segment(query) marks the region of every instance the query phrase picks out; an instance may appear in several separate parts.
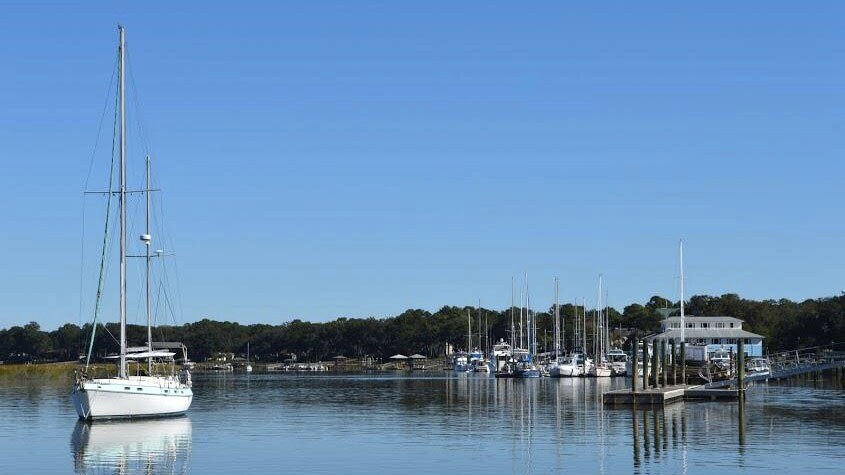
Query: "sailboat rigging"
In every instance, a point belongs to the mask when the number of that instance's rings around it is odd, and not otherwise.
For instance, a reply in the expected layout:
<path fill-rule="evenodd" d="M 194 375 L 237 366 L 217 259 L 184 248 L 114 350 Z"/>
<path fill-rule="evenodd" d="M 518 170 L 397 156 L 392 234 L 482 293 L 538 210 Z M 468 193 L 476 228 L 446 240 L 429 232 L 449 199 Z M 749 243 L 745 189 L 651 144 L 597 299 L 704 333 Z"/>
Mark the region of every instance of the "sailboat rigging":
<path fill-rule="evenodd" d="M 181 343 L 159 343 L 154 345 L 152 341 L 151 280 L 151 269 L 150 192 L 150 160 L 146 159 L 146 221 L 145 232 L 139 237 L 145 248 L 144 258 L 146 270 L 145 295 L 147 326 L 147 346 L 131 348 L 127 346 L 127 256 L 127 192 L 125 81 L 125 29 L 118 25 L 119 37 L 118 54 L 119 160 L 119 236 L 120 276 L 119 287 L 120 353 L 113 358 L 118 360 L 117 377 L 93 378 L 87 372 L 93 346 L 93 331 L 97 328 L 95 320 L 85 370 L 76 372 L 71 397 L 75 409 L 80 419 L 150 417 L 181 414 L 189 409 L 193 397 L 191 376 L 186 367 L 176 374 L 174 352 L 169 350 L 182 350 L 182 359 L 187 363 L 187 350 Z M 103 263 L 105 259 L 105 240 L 95 307 L 95 319 L 99 310 L 99 303 L 102 290 Z M 163 361 L 169 369 L 169 374 L 153 374 L 157 367 L 156 361 Z M 130 376 L 128 369 L 128 360 L 135 361 L 138 374 Z M 146 361 L 146 374 L 141 374 L 141 364 Z M 108 233 L 108 218 L 105 232 Z"/>

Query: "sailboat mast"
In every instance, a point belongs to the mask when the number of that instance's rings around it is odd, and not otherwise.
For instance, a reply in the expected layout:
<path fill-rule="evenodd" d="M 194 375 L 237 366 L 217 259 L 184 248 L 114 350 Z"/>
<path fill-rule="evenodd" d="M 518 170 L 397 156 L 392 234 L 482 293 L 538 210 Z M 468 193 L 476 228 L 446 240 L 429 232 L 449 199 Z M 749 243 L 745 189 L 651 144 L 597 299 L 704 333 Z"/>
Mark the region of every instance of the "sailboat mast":
<path fill-rule="evenodd" d="M 520 304 L 519 325 L 520 329 L 519 330 L 519 348 L 525 348 L 524 342 L 524 338 L 525 328 L 523 321 L 524 317 L 523 318 L 524 300 L 524 289 L 521 289 L 520 298 Z"/>
<path fill-rule="evenodd" d="M 578 308 L 579 307 L 577 297 L 574 300 L 575 306 L 574 304 L 573 325 L 574 334 L 573 343 L 573 351 L 579 351 L 579 336 L 580 324 L 579 326 L 580 318 Z"/>
<path fill-rule="evenodd" d="M 576 334 L 577 343 L 580 352 L 586 354 L 587 351 L 585 339 L 586 326 L 585 317 L 586 307 L 584 297 L 582 297 L 581 302 L 582 302 L 579 308 L 579 312 L 577 316 L 579 322 L 578 327 L 579 330 L 577 336 Z"/>
<path fill-rule="evenodd" d="M 480 303 L 480 298 L 477 310 L 477 317 L 476 315 L 478 326 L 478 341 L 479 349 L 483 351 L 482 327 Z"/>
<path fill-rule="evenodd" d="M 531 313 L 530 298 L 530 292 L 529 290 L 527 272 L 525 277 L 525 281 L 526 309 L 526 322 L 528 335 L 527 338 L 527 348 L 533 359 L 534 351 L 534 337 L 535 337 L 533 328 L 534 318 Z"/>
<path fill-rule="evenodd" d="M 510 343 L 514 348 L 516 345 L 515 336 L 514 313 L 514 278 L 512 274 L 511 310 L 510 314 L 511 318 L 510 325 L 511 323 L 511 330 Z"/>
<path fill-rule="evenodd" d="M 146 303 L 147 325 L 147 333 L 148 351 L 152 353 L 152 334 L 151 327 L 152 323 L 151 304 L 151 253 L 150 248 L 151 244 L 150 223 L 151 193 L 150 182 L 150 158 L 148 154 L 146 158 L 146 188 L 145 192 L 146 198 L 146 212 L 145 233 L 141 238 L 145 245 L 146 250 L 145 261 L 146 266 L 145 273 L 146 281 L 145 285 Z M 148 360 L 148 374 L 152 376 L 152 356 Z"/>
<path fill-rule="evenodd" d="M 565 325 L 565 315 L 560 315 L 560 325 L 559 332 L 560 348 L 563 354 L 567 353 L 566 352 L 566 348 Z M 559 281 L 556 291 L 556 299 L 559 304 Z"/>
<path fill-rule="evenodd" d="M 681 337 L 681 343 L 685 342 L 685 329 L 684 296 L 684 276 L 683 253 L 683 240 L 680 240 L 679 245 L 679 254 L 680 276 L 680 315 Z"/>
<path fill-rule="evenodd" d="M 467 308 L 468 326 L 468 332 L 467 336 L 468 338 L 467 347 L 467 351 L 468 353 L 472 351 L 471 324 L 471 315 L 470 310 L 471 309 Z"/>
<path fill-rule="evenodd" d="M 604 354 L 603 342 L 604 336 L 604 332 L 602 304 L 602 274 L 599 274 L 599 278 L 597 302 L 597 320 L 599 325 L 598 330 L 598 338 L 597 361 L 601 362 L 601 358 Z"/>
<path fill-rule="evenodd" d="M 125 32 L 123 26 L 119 26 L 119 99 L 120 131 L 119 144 L 120 166 L 119 198 L 120 220 L 120 252 L 120 282 L 119 286 L 120 292 L 120 359 L 119 378 L 127 378 L 126 357 L 126 265 L 126 152 L 125 107 Z"/>
<path fill-rule="evenodd" d="M 555 351 L 555 361 L 557 361 L 557 357 L 560 356 L 560 310 L 558 307 L 558 296 L 557 294 L 558 290 L 557 277 L 555 277 L 555 329 L 554 333 L 555 345 L 554 343 Z"/>
<path fill-rule="evenodd" d="M 611 337 L 610 339 L 611 329 L 609 319 L 608 291 L 607 286 L 605 284 L 604 293 L 604 302 L 605 328 L 605 333 L 606 337 L 605 342 L 605 353 L 611 348 L 610 343 Z"/>

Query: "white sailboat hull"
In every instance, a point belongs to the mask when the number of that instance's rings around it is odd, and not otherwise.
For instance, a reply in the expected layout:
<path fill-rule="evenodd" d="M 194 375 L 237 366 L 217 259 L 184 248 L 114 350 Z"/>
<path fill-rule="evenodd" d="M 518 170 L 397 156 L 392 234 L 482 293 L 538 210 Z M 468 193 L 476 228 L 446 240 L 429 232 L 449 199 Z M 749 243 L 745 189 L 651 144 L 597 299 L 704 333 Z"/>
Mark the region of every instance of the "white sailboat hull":
<path fill-rule="evenodd" d="M 576 365 L 571 365 L 566 364 L 562 365 L 555 365 L 550 368 L 550 377 L 576 377 L 581 376 L 581 368 Z"/>
<path fill-rule="evenodd" d="M 611 377 L 612 371 L 610 367 L 599 365 L 600 366 L 595 366 L 588 371 L 588 376 L 595 377 Z"/>
<path fill-rule="evenodd" d="M 192 389 L 172 378 L 143 377 L 126 379 L 96 379 L 82 381 L 75 386 L 71 395 L 74 407 L 79 417 L 87 420 L 94 419 L 160 417 L 181 414 L 189 409 L 193 396 Z"/>

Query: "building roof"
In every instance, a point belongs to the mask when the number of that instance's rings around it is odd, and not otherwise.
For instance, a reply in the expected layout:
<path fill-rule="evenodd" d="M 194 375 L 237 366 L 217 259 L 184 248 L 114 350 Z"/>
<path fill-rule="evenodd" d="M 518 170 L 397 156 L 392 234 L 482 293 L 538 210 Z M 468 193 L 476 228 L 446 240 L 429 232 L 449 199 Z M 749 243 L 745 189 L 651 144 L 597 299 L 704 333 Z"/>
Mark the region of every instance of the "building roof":
<path fill-rule="evenodd" d="M 743 320 L 734 317 L 728 316 L 695 316 L 687 315 L 684 320 L 689 319 L 694 322 L 721 322 L 730 323 L 743 322 Z M 668 317 L 663 321 L 680 321 L 680 316 L 673 316 L 672 317 Z"/>
<path fill-rule="evenodd" d="M 717 329 L 713 328 L 686 328 L 684 334 L 684 338 L 765 338 L 761 335 L 757 334 L 738 328 L 721 328 Z M 671 339 L 680 340 L 681 334 L 681 329 L 670 329 L 664 332 L 647 337 L 647 339 Z"/>

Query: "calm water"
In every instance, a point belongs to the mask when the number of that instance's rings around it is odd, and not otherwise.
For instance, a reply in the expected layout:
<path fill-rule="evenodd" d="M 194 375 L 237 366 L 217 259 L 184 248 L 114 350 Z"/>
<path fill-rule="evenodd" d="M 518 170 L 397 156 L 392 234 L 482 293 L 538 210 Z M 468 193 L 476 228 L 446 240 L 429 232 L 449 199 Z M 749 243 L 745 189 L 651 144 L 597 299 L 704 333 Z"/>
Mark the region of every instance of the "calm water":
<path fill-rule="evenodd" d="M 662 410 L 607 409 L 600 404 L 600 391 L 623 386 L 623 380 L 556 379 L 508 380 L 445 373 L 362 375 L 227 374 L 195 375 L 195 400 L 188 416 L 150 421 L 78 424 L 69 399 L 69 382 L 0 381 L 0 473 L 332 473 L 355 474 L 408 473 L 509 473 L 516 474 L 577 473 L 765 473 L 790 467 L 825 473 L 838 472 L 845 463 L 845 393 L 841 381 L 804 380 L 754 385 L 745 404 L 718 402 L 681 403 Z"/>

